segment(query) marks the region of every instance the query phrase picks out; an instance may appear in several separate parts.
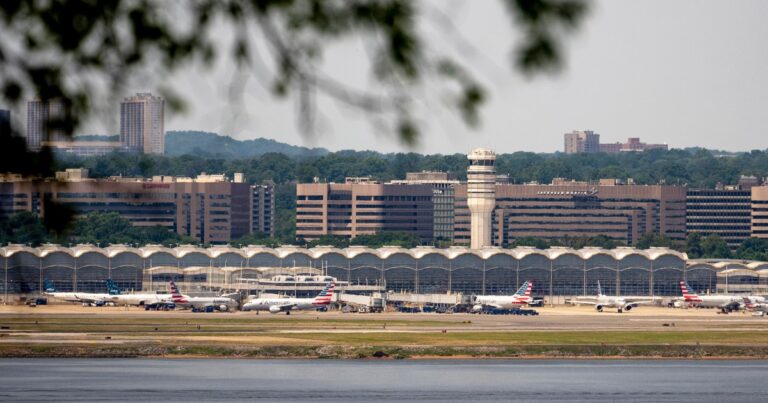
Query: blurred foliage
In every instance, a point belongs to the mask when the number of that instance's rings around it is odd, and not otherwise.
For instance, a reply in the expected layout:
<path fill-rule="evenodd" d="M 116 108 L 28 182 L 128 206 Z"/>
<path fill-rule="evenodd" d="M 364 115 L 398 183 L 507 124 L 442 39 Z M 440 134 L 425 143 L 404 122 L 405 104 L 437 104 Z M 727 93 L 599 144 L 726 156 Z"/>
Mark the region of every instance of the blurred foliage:
<path fill-rule="evenodd" d="M 164 227 L 135 227 L 126 219 L 114 212 L 107 213 L 95 212 L 78 218 L 66 232 L 52 236 L 37 215 L 27 212 L 13 214 L 8 220 L 0 221 L 0 244 L 14 243 L 38 246 L 44 243 L 56 243 L 60 244 L 77 243 L 91 244 L 103 247 L 113 244 L 125 244 L 139 246 L 150 244 L 156 244 L 171 246 L 181 244 L 198 244 L 195 239 L 177 234 Z"/>

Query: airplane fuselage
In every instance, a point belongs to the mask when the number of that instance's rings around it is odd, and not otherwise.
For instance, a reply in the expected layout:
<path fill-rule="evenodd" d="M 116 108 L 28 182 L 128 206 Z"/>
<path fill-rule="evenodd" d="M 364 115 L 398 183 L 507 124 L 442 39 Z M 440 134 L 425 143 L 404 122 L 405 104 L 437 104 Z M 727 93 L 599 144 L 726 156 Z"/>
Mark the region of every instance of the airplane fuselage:
<path fill-rule="evenodd" d="M 317 308 L 322 305 L 313 303 L 314 298 L 258 298 L 250 301 L 243 306 L 243 311 L 271 311 L 273 307 L 290 307 L 290 310 L 311 310 Z"/>

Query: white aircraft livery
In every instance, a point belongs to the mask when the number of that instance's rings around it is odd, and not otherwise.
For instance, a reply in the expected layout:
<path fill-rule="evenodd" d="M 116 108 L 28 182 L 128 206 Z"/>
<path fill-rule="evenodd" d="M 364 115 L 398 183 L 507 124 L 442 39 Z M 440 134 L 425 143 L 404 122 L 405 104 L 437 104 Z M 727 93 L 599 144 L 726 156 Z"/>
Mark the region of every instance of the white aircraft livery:
<path fill-rule="evenodd" d="M 576 300 L 576 304 L 593 304 L 597 312 L 602 312 L 604 308 L 616 308 L 619 313 L 626 311 L 628 312 L 639 305 L 651 303 L 654 301 L 650 299 L 629 299 L 622 297 L 606 296 L 602 292 L 599 280 L 597 283 L 597 295 L 589 300 L 583 300 L 581 297 Z"/>
<path fill-rule="evenodd" d="M 170 281 L 169 286 L 171 294 L 172 302 L 178 306 L 187 307 L 201 310 L 210 307 L 220 311 L 225 312 L 237 307 L 238 303 L 233 299 L 225 296 L 213 297 L 192 297 L 181 294 L 174 281 Z"/>
<path fill-rule="evenodd" d="M 257 311 L 268 311 L 274 314 L 284 312 L 289 316 L 291 311 L 298 310 L 313 310 L 323 306 L 327 306 L 331 303 L 334 293 L 335 283 L 332 281 L 327 283 L 321 292 L 314 298 L 260 298 L 254 299 L 243 305 L 243 310 L 248 311 L 252 310 Z"/>
<path fill-rule="evenodd" d="M 532 281 L 526 281 L 518 290 L 516 293 L 510 296 L 508 295 L 488 295 L 476 296 L 474 302 L 473 311 L 480 311 L 485 307 L 490 307 L 498 309 L 508 309 L 525 305 L 531 302 L 531 294 L 533 286 Z"/>
<path fill-rule="evenodd" d="M 51 280 L 45 279 L 44 284 L 45 289 L 44 294 L 67 302 L 73 302 L 82 303 L 85 305 L 96 305 L 100 306 L 110 301 L 113 296 L 119 294 L 119 290 L 113 280 L 109 279 L 106 280 L 106 284 L 108 292 L 106 293 L 69 292 L 57 292 Z"/>

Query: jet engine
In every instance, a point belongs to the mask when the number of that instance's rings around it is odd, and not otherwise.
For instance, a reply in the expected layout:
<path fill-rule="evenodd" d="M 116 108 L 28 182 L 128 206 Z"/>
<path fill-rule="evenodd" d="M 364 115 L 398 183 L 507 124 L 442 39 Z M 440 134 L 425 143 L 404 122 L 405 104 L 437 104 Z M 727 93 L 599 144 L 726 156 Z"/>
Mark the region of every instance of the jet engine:
<path fill-rule="evenodd" d="M 634 307 L 631 304 L 628 304 L 623 307 L 624 311 L 630 312 L 629 311 Z"/>
<path fill-rule="evenodd" d="M 481 304 L 477 304 L 479 305 L 474 305 L 472 309 L 473 312 L 478 312 L 482 311 L 483 307 Z"/>
<path fill-rule="evenodd" d="M 595 308 L 597 312 L 602 312 L 603 310 L 603 305 L 598 305 L 600 304 L 596 305 L 595 304 Z"/>
<path fill-rule="evenodd" d="M 223 304 L 219 306 L 219 310 L 223 312 L 224 312 L 228 311 L 229 307 L 225 304 Z"/>
<path fill-rule="evenodd" d="M 281 312 L 281 310 L 279 306 L 272 305 L 274 306 L 270 306 L 269 311 L 271 313 L 275 314 Z"/>

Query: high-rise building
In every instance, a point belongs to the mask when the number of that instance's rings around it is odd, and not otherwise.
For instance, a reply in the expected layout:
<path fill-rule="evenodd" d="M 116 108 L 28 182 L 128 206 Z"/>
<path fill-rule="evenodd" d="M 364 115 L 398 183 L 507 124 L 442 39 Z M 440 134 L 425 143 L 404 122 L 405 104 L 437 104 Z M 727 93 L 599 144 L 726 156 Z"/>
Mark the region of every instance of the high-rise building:
<path fill-rule="evenodd" d="M 45 141 L 64 141 L 66 137 L 63 127 L 64 121 L 66 117 L 66 104 L 63 100 L 57 99 L 44 101 L 40 100 L 27 101 L 27 147 L 32 150 L 39 150 Z"/>
<path fill-rule="evenodd" d="M 469 163 L 467 174 L 466 203 L 470 211 L 470 239 L 471 248 L 476 249 L 493 245 L 491 237 L 492 221 L 491 215 L 494 209 L 496 201 L 496 188 L 495 153 L 491 150 L 479 148 L 474 150 L 468 155 Z"/>
<path fill-rule="evenodd" d="M 251 225 L 250 232 L 260 232 L 271 237 L 275 237 L 275 217 L 276 213 L 275 208 L 275 185 L 272 181 L 267 181 L 260 185 L 255 185 L 251 186 L 252 195 L 251 200 Z"/>
<path fill-rule="evenodd" d="M 746 239 L 750 237 L 752 207 L 750 190 L 733 187 L 729 189 L 687 189 L 686 216 L 686 230 L 688 234 L 698 232 L 705 236 L 714 234 L 725 240 L 732 249 L 736 249 Z"/>
<path fill-rule="evenodd" d="M 583 131 L 578 131 L 574 130 L 573 132 L 564 134 L 564 150 L 566 154 L 581 153 L 594 153 L 600 151 L 600 135 L 589 130 Z"/>
<path fill-rule="evenodd" d="M 150 154 L 164 154 L 165 133 L 164 128 L 164 98 L 154 96 L 150 93 L 137 93 L 137 95 L 125 98 L 121 103 L 120 140 L 128 151 Z"/>

